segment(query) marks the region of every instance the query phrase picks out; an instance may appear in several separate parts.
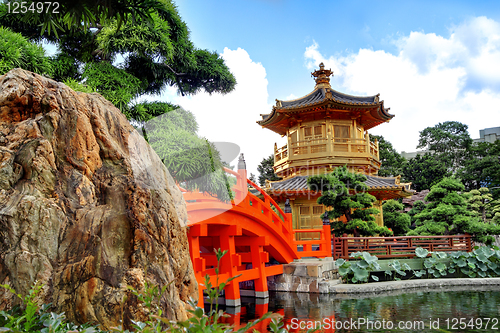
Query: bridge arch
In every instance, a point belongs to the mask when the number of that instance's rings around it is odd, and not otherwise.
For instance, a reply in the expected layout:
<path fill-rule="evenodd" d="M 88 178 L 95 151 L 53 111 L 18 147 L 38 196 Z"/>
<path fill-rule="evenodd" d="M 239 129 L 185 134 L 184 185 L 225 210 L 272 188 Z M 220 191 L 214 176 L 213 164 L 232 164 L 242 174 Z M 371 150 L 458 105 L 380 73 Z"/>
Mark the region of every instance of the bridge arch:
<path fill-rule="evenodd" d="M 205 287 L 205 276 L 208 275 L 212 286 L 216 286 L 230 278 L 234 278 L 225 288 L 226 306 L 240 306 L 240 282 L 253 281 L 255 296 L 263 298 L 268 297 L 267 277 L 284 273 L 282 264 L 288 263 L 301 257 L 297 251 L 297 243 L 292 225 L 292 214 L 284 212 L 272 198 L 254 183 L 246 178 L 246 169 L 241 169 L 236 172 L 225 168 L 226 173 L 236 176 L 237 184 L 232 188 L 236 194 L 234 200 L 229 203 L 221 202 L 217 198 L 197 192 L 190 192 L 183 190 L 188 213 L 188 237 L 191 258 L 199 286 L 200 297 L 198 305 L 203 306 L 203 291 Z M 219 249 L 227 252 L 218 264 L 214 249 Z M 248 191 L 248 185 L 254 188 L 260 195 L 258 196 Z M 216 275 L 216 267 L 220 271 Z"/>

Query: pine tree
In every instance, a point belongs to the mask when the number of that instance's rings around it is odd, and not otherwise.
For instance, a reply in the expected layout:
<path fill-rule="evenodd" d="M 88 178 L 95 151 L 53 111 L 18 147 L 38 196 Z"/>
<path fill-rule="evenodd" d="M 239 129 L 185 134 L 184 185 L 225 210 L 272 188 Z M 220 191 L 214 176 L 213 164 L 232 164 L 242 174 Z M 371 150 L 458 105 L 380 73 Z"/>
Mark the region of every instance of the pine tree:
<path fill-rule="evenodd" d="M 410 230 L 411 219 L 409 215 L 401 212 L 404 208 L 403 204 L 395 200 L 390 200 L 386 201 L 383 205 L 383 209 L 384 225 L 391 229 L 396 236 L 406 235 Z"/>
<path fill-rule="evenodd" d="M 332 173 L 318 176 L 312 176 L 308 178 L 308 186 L 313 191 L 321 191 L 321 196 L 316 202 L 325 206 L 326 210 L 322 217 L 335 221 L 331 223 L 333 231 L 336 236 L 340 236 L 345 233 L 352 234 L 356 237 L 363 236 L 373 236 L 378 234 L 382 236 L 389 236 L 393 234 L 386 226 L 378 226 L 373 215 L 379 213 L 378 209 L 373 208 L 373 203 L 377 199 L 365 191 L 369 190 L 365 182 L 367 178 L 362 174 L 350 172 L 345 166 L 335 169 Z M 345 222 L 339 221 L 339 218 L 344 218 Z"/>
<path fill-rule="evenodd" d="M 495 240 L 492 235 L 496 235 L 500 234 L 500 227 L 494 224 L 484 223 L 475 213 L 470 211 L 467 206 L 467 202 L 464 196 L 459 193 L 464 190 L 464 186 L 459 180 L 452 178 L 445 178 L 437 184 L 432 187 L 425 200 L 429 202 L 420 214 L 415 215 L 416 223 L 417 228 L 411 231 L 406 235 L 451 235 L 467 233 L 472 234 L 475 240 L 486 244 L 490 244 Z"/>
<path fill-rule="evenodd" d="M 478 190 L 472 190 L 469 192 L 463 194 L 467 200 L 468 207 L 471 211 L 475 212 L 476 216 L 478 216 L 485 222 L 493 217 L 492 210 L 493 197 L 490 192 L 488 188 L 483 187 Z"/>
<path fill-rule="evenodd" d="M 263 159 L 259 165 L 258 165 L 257 169 L 259 173 L 258 179 L 260 187 L 264 187 L 265 185 L 266 180 L 273 181 L 281 180 L 274 172 L 273 165 L 274 167 L 274 155 L 270 155 L 269 157 Z"/>

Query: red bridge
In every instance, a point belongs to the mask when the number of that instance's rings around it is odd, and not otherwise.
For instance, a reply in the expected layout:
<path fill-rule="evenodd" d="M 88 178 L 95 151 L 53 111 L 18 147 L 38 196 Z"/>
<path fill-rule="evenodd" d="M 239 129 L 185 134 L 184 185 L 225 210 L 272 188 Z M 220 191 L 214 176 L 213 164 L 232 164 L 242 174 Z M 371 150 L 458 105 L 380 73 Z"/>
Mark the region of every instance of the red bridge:
<path fill-rule="evenodd" d="M 225 203 L 214 197 L 197 192 L 188 192 L 183 189 L 188 211 L 188 237 L 191 257 L 200 291 L 199 304 L 203 304 L 204 277 L 208 274 L 214 287 L 232 277 L 239 276 L 228 284 L 225 289 L 226 306 L 240 306 L 240 282 L 253 281 L 255 296 L 259 298 L 268 298 L 267 277 L 283 273 L 282 265 L 302 257 L 332 257 L 330 226 L 325 226 L 321 229 L 308 230 L 299 230 L 302 232 L 313 231 L 321 234 L 320 240 L 296 241 L 292 223 L 292 214 L 283 212 L 276 202 L 254 183 L 247 179 L 246 171 L 243 165 L 237 172 L 227 169 L 225 171 L 236 178 L 237 182 L 233 189 L 236 198 L 230 203 Z M 218 278 L 216 273 L 217 261 L 214 249 L 228 250 L 220 261 Z M 256 190 L 257 195 L 248 192 L 249 185 Z M 298 251 L 298 246 L 303 251 Z"/>

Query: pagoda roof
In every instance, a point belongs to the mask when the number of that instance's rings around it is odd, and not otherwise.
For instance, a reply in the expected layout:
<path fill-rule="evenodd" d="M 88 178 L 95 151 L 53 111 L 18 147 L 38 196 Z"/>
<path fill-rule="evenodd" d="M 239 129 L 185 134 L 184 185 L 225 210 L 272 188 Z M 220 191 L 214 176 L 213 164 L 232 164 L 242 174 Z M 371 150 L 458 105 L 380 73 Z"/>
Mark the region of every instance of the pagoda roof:
<path fill-rule="evenodd" d="M 344 117 L 347 119 L 358 118 L 365 128 L 367 130 L 376 126 L 393 118 L 395 116 L 388 112 L 389 108 L 384 108 L 384 101 L 379 101 L 379 94 L 371 96 L 356 96 L 342 93 L 331 88 L 329 76 L 332 74 L 331 70 L 325 70 L 323 64 L 320 64 L 320 69 L 311 74 L 316 77 L 317 84 L 312 92 L 302 97 L 292 100 L 276 100 L 276 105 L 272 107 L 272 112 L 268 114 L 262 114 L 262 119 L 256 122 L 262 126 L 268 128 L 282 135 L 286 134 L 286 130 L 290 127 L 290 121 L 296 121 L 299 119 L 306 118 L 314 113 L 321 112 L 328 112 L 329 116 L 334 117 L 336 112 L 339 117 Z"/>
<path fill-rule="evenodd" d="M 324 88 L 322 87 L 316 87 L 313 92 L 303 97 L 296 99 L 288 101 L 278 101 L 281 105 L 281 109 L 294 109 L 303 107 L 310 106 L 321 103 L 326 100 L 329 100 L 345 104 L 352 105 L 378 105 L 378 95 L 362 97 L 363 96 L 355 96 L 341 93 L 329 87 Z"/>
<path fill-rule="evenodd" d="M 415 191 L 410 189 L 411 183 L 400 183 L 400 176 L 394 177 L 382 177 L 378 176 L 364 175 L 368 178 L 364 183 L 369 187 L 369 191 L 374 190 L 397 190 L 406 192 L 410 193 L 414 193 Z M 285 180 L 277 181 L 270 181 L 266 182 L 267 188 L 272 191 L 309 191 L 309 188 L 307 184 L 307 178 L 310 176 L 296 176 Z"/>

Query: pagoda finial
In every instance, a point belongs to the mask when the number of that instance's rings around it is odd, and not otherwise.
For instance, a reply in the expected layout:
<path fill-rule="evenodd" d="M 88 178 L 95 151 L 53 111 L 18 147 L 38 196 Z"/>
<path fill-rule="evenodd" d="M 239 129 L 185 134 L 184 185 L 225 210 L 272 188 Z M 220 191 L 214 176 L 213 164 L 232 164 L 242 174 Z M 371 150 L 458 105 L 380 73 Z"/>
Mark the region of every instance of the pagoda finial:
<path fill-rule="evenodd" d="M 310 74 L 315 77 L 316 85 L 317 86 L 320 84 L 324 84 L 329 87 L 330 87 L 330 76 L 333 75 L 333 71 L 331 69 L 327 70 L 326 70 L 323 62 L 322 61 L 319 65 L 320 69 L 315 71 Z"/>

